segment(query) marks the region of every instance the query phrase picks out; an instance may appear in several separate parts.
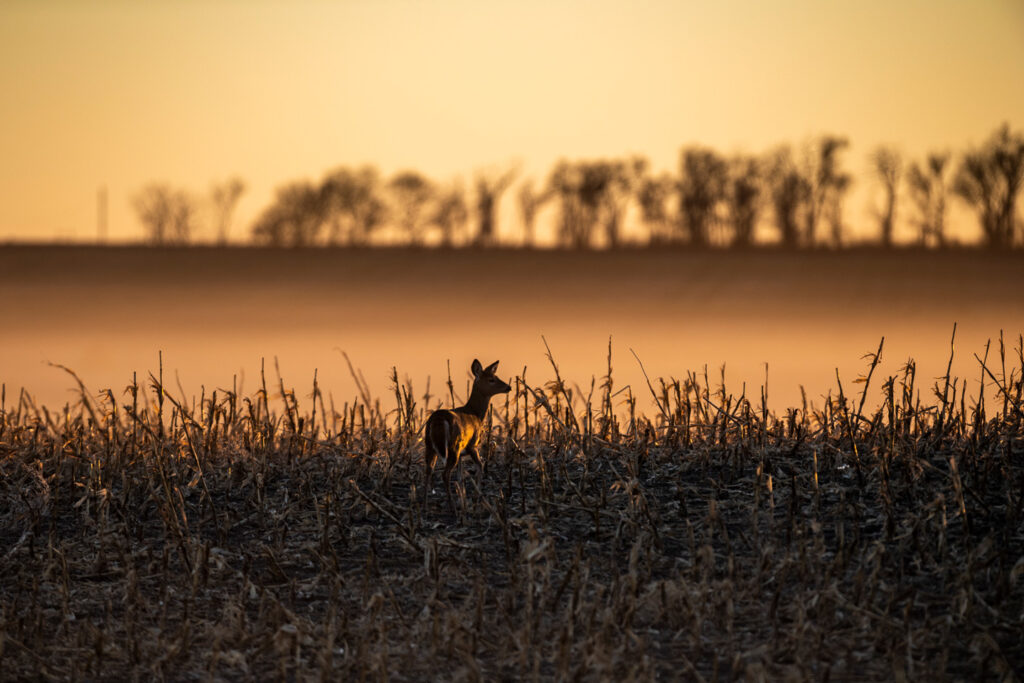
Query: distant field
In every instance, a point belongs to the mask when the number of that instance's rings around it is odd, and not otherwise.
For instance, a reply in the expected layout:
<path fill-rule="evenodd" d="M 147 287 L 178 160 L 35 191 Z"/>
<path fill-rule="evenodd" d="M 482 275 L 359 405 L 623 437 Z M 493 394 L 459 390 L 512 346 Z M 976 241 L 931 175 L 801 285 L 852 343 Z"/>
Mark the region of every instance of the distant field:
<path fill-rule="evenodd" d="M 957 370 L 972 377 L 978 373 L 971 357 L 1002 329 L 1014 337 L 1024 328 L 1024 261 L 1021 254 L 994 255 L 978 251 L 723 252 L 653 251 L 598 253 L 495 251 L 178 249 L 5 246 L 0 249 L 0 376 L 9 396 L 23 386 L 48 405 L 71 399 L 69 376 L 48 366 L 47 361 L 75 368 L 91 390 L 125 388 L 135 370 L 141 378 L 158 367 L 158 351 L 188 392 L 240 382 L 250 390 L 264 357 L 271 375 L 275 356 L 288 383 L 309 386 L 316 368 L 321 386 L 340 400 L 357 392 L 340 351 L 344 349 L 375 392 L 386 392 L 392 365 L 421 391 L 447 380 L 447 360 L 461 388 L 470 359 L 501 359 L 504 373 L 545 373 L 544 335 L 569 380 L 587 390 L 595 368 L 604 367 L 609 335 L 613 338 L 613 365 L 622 384 L 644 385 L 632 348 L 652 376 L 681 377 L 705 367 L 717 379 L 723 363 L 730 388 L 758 393 L 768 363 L 769 403 L 777 408 L 799 400 L 801 384 L 815 403 L 835 385 L 835 368 L 851 382 L 864 367 L 860 358 L 886 336 L 883 370 L 893 372 L 913 355 L 925 377 L 944 373 L 953 322 L 958 322 Z"/>

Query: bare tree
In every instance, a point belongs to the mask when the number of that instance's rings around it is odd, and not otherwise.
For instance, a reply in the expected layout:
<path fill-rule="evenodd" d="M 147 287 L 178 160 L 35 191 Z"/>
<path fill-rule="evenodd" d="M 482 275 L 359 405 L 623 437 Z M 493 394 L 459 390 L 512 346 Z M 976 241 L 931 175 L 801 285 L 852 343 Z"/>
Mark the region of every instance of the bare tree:
<path fill-rule="evenodd" d="M 879 223 L 881 242 L 883 246 L 888 247 L 892 246 L 898 196 L 899 184 L 902 174 L 902 158 L 898 150 L 892 147 L 880 146 L 870 154 L 869 159 L 875 176 L 881 185 L 884 192 L 884 208 L 877 212 L 877 216 Z"/>
<path fill-rule="evenodd" d="M 624 206 L 623 195 L 628 199 L 627 192 L 633 181 L 628 179 L 634 172 L 630 165 L 622 162 L 600 160 L 571 163 L 563 161 L 558 163 L 548 179 L 548 191 L 559 200 L 560 210 L 557 233 L 560 244 L 579 249 L 593 247 L 598 228 L 604 227 L 606 240 L 609 246 L 615 246 L 618 242 L 621 217 Z"/>
<path fill-rule="evenodd" d="M 427 223 L 427 206 L 433 197 L 435 190 L 432 182 L 424 176 L 415 171 L 405 171 L 397 174 L 391 179 L 388 186 L 397 206 L 399 226 L 406 234 L 412 245 L 419 245 L 422 241 L 423 232 Z"/>
<path fill-rule="evenodd" d="M 941 247 L 945 241 L 946 189 L 947 185 L 945 174 L 950 156 L 946 153 L 930 153 L 923 167 L 916 162 L 911 164 L 907 172 L 907 180 L 911 198 L 917 209 L 916 223 L 919 229 L 920 243 L 926 246 L 930 244 Z"/>
<path fill-rule="evenodd" d="M 252 231 L 253 238 L 258 242 L 276 246 L 304 247 L 313 245 L 317 240 L 324 221 L 325 210 L 321 194 L 318 188 L 305 180 L 285 185 L 277 190 L 275 202 L 262 213 L 253 226 Z"/>
<path fill-rule="evenodd" d="M 439 192 L 433 217 L 432 222 L 438 226 L 441 234 L 441 245 L 445 247 L 453 246 L 456 237 L 464 232 L 469 216 L 464 190 L 461 184 L 457 183 Z"/>
<path fill-rule="evenodd" d="M 535 189 L 532 180 L 527 180 L 520 186 L 517 196 L 518 203 L 523 223 L 524 235 L 524 245 L 529 246 L 534 245 L 535 235 L 535 224 L 538 211 L 552 196 L 550 191 L 539 191 Z"/>
<path fill-rule="evenodd" d="M 146 187 L 134 198 L 133 203 L 140 220 L 143 224 L 148 242 L 155 245 L 176 244 L 187 244 L 190 240 L 197 221 L 197 212 L 195 200 L 183 191 L 161 184 L 153 184 Z"/>
<path fill-rule="evenodd" d="M 510 169 L 502 173 L 496 174 L 484 172 L 478 172 L 476 176 L 476 203 L 478 226 L 476 237 L 476 244 L 487 246 L 491 245 L 496 241 L 497 227 L 497 207 L 502 195 L 507 189 L 518 173 L 518 169 Z"/>
<path fill-rule="evenodd" d="M 254 222 L 251 228 L 251 236 L 255 243 L 278 247 L 285 245 L 285 226 L 286 218 L 284 210 L 276 203 L 267 207 Z"/>
<path fill-rule="evenodd" d="M 766 165 L 769 191 L 776 226 L 779 231 L 781 244 L 791 248 L 799 246 L 801 237 L 800 218 L 802 213 L 806 213 L 805 206 L 810 203 L 811 185 L 797 167 L 789 147 L 781 147 L 770 155 Z"/>
<path fill-rule="evenodd" d="M 842 200 L 851 183 L 851 176 L 839 169 L 839 153 L 849 145 L 848 140 L 837 136 L 825 135 L 820 138 L 816 147 L 816 156 L 812 161 L 812 168 L 808 174 L 811 179 L 811 200 L 806 206 L 805 244 L 812 247 L 817 241 L 816 228 L 821 219 L 826 220 L 830 226 L 833 245 L 837 247 L 842 244 L 842 217 L 841 206 Z"/>
<path fill-rule="evenodd" d="M 600 165 L 607 177 L 607 184 L 602 194 L 606 241 L 609 248 L 616 248 L 620 245 L 622 227 L 627 206 L 637 191 L 648 166 L 648 161 L 639 155 L 629 159 L 620 161 L 604 162 Z"/>
<path fill-rule="evenodd" d="M 842 202 L 852 183 L 852 175 L 844 174 L 836 179 L 833 185 L 833 190 L 825 207 L 825 215 L 831 230 L 831 237 L 832 245 L 837 248 L 842 246 L 845 232 L 843 223 Z"/>
<path fill-rule="evenodd" d="M 163 244 L 168 239 L 172 210 L 171 206 L 172 202 L 173 190 L 166 186 L 154 184 L 146 187 L 133 198 L 133 205 L 145 230 L 147 241 L 157 245 Z"/>
<path fill-rule="evenodd" d="M 217 242 L 222 245 L 227 242 L 229 229 L 234 211 L 241 196 L 246 188 L 245 183 L 239 177 L 232 177 L 224 182 L 213 185 L 210 192 L 210 202 L 212 207 L 217 233 Z"/>
<path fill-rule="evenodd" d="M 380 177 L 374 168 L 366 166 L 358 169 L 340 168 L 328 174 L 320 186 L 320 194 L 326 221 L 329 227 L 327 240 L 329 244 L 346 243 L 352 245 L 367 245 L 373 231 L 383 223 L 387 215 L 387 206 L 381 194 Z"/>
<path fill-rule="evenodd" d="M 965 156 L 953 180 L 953 191 L 974 208 L 978 215 L 984 241 L 990 248 L 1005 248 L 1013 245 L 1016 235 L 1016 224 L 1017 218 L 1016 203 L 1024 178 L 1024 134 L 1012 132 L 1007 124 L 1003 124 L 981 148 L 970 150 Z"/>
<path fill-rule="evenodd" d="M 171 232 L 173 241 L 177 244 L 188 244 L 191 239 L 197 225 L 198 213 L 196 201 L 190 195 L 183 191 L 178 191 L 174 198 L 171 224 L 172 228 Z"/>
<path fill-rule="evenodd" d="M 580 175 L 580 183 L 576 190 L 578 194 L 583 211 L 582 216 L 586 222 L 587 246 L 594 246 L 593 242 L 599 228 L 604 227 L 607 239 L 609 230 L 607 216 L 605 212 L 609 202 L 608 196 L 616 181 L 617 173 L 614 162 L 599 161 L 583 162 L 579 163 Z M 611 226 L 614 231 L 618 226 Z M 618 235 L 611 235 L 614 240 Z"/>
<path fill-rule="evenodd" d="M 641 180 L 637 193 L 637 200 L 640 206 L 641 220 L 648 230 L 649 240 L 653 245 L 668 242 L 673 238 L 672 222 L 668 208 L 668 202 L 678 184 L 671 175 L 665 173 L 655 177 L 648 176 Z"/>
<path fill-rule="evenodd" d="M 595 222 L 589 214 L 581 195 L 584 174 L 581 166 L 565 161 L 559 161 L 551 172 L 548 182 L 549 192 L 559 201 L 559 213 L 556 234 L 559 244 L 580 249 L 590 247 Z"/>
<path fill-rule="evenodd" d="M 753 242 L 755 228 L 761 208 L 762 176 L 761 166 L 756 158 L 743 156 L 732 158 L 728 166 L 728 184 L 725 192 L 728 220 L 733 232 L 732 239 L 732 246 L 742 248 L 750 246 Z"/>
<path fill-rule="evenodd" d="M 703 246 L 710 244 L 711 229 L 718 220 L 718 209 L 725 196 L 728 177 L 726 162 L 713 150 L 705 148 L 689 148 L 682 151 L 680 164 L 679 207 L 680 219 L 692 245 Z"/>

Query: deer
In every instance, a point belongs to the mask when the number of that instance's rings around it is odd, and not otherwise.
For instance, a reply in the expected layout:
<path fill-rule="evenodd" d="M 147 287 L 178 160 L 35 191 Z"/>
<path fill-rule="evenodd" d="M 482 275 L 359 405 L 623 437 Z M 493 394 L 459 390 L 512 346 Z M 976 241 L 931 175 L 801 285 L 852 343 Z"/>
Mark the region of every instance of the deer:
<path fill-rule="evenodd" d="M 511 386 L 495 374 L 498 364 L 498 360 L 485 368 L 476 358 L 470 366 L 474 379 L 470 396 L 465 405 L 450 410 L 440 409 L 433 412 L 426 421 L 424 438 L 425 446 L 424 462 L 425 470 L 423 505 L 427 505 L 427 493 L 431 487 L 432 473 L 439 454 L 444 454 L 445 462 L 443 477 L 450 511 L 454 512 L 450 483 L 451 472 L 457 465 L 462 455 L 467 454 L 474 460 L 479 469 L 478 478 L 482 476 L 483 464 L 479 457 L 478 448 L 483 429 L 483 421 L 493 396 L 511 391 Z"/>

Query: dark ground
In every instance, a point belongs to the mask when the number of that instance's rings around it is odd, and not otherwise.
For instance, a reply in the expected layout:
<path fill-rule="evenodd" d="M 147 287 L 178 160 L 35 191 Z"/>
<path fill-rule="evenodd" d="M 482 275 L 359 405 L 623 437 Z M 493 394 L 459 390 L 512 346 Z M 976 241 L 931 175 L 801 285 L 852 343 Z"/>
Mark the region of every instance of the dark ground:
<path fill-rule="evenodd" d="M 905 390 L 909 377 L 895 378 L 893 400 L 862 416 L 854 400 L 837 401 L 818 413 L 791 411 L 774 420 L 754 405 L 689 384 L 663 394 L 658 419 L 612 418 L 609 392 L 589 411 L 552 383 L 545 396 L 520 390 L 509 405 L 496 405 L 482 491 L 468 464 L 451 513 L 436 478 L 427 509 L 419 503 L 421 468 L 416 431 L 424 416 L 406 397 L 388 414 L 363 404 L 325 412 L 322 395 L 303 413 L 293 391 L 280 391 L 281 414 L 270 413 L 265 393 L 243 402 L 220 394 L 193 408 L 124 401 L 115 415 L 102 400 L 71 415 L 35 411 L 29 403 L 7 404 L 0 444 L 0 679 L 262 679 L 489 680 L 553 679 L 1000 680 L 1024 668 L 1024 424 L 1018 368 L 1003 404 L 961 412 L 955 383 L 946 402 L 923 410 Z"/>

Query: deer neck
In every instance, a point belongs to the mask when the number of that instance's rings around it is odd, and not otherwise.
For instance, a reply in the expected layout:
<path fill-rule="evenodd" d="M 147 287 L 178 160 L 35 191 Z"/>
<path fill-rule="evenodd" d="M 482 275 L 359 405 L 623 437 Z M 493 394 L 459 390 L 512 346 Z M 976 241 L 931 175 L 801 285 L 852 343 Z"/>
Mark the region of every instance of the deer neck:
<path fill-rule="evenodd" d="M 474 385 L 469 398 L 462 410 L 477 417 L 482 420 L 486 415 L 491 395 L 486 394 L 482 389 Z"/>

